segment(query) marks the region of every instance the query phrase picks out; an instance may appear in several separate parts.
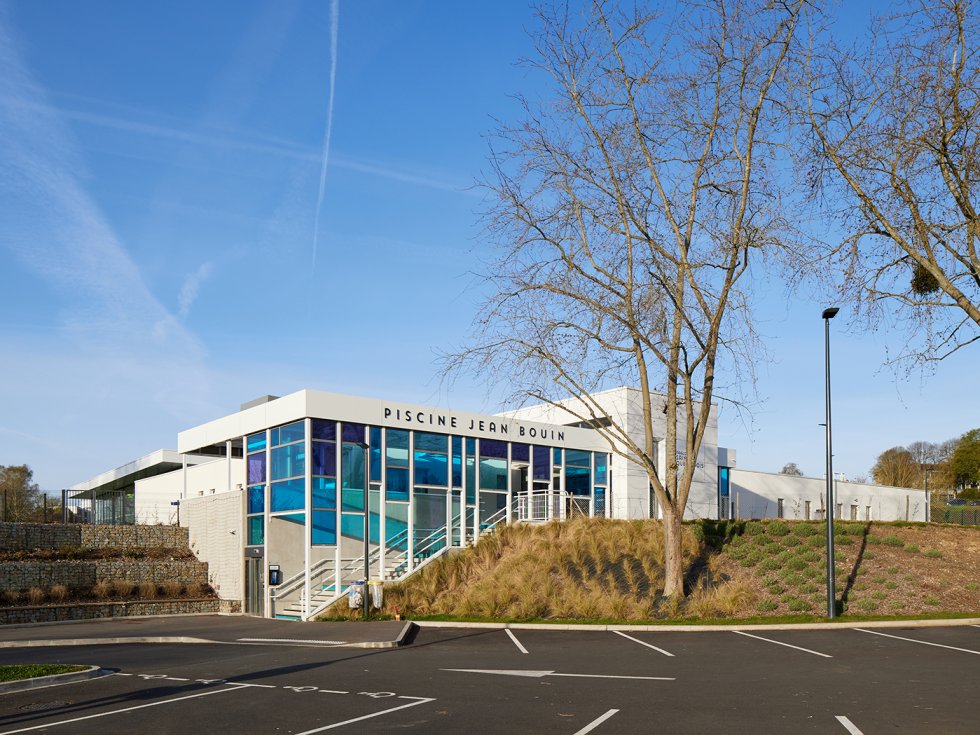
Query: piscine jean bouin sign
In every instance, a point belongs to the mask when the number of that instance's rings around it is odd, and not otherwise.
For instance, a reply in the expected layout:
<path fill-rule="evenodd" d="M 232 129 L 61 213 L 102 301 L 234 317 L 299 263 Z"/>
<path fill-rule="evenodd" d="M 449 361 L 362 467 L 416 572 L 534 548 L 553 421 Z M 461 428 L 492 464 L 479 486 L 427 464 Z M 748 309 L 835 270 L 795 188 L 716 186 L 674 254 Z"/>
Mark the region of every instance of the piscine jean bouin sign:
<path fill-rule="evenodd" d="M 383 410 L 386 424 L 404 424 L 408 427 L 417 428 L 429 427 L 477 435 L 491 435 L 501 438 L 521 441 L 534 440 L 541 440 L 553 442 L 564 442 L 566 434 L 562 430 L 536 425 L 527 425 L 522 422 L 498 418 L 493 420 L 474 417 L 460 417 L 454 414 L 415 409 L 395 408 L 386 405 Z"/>

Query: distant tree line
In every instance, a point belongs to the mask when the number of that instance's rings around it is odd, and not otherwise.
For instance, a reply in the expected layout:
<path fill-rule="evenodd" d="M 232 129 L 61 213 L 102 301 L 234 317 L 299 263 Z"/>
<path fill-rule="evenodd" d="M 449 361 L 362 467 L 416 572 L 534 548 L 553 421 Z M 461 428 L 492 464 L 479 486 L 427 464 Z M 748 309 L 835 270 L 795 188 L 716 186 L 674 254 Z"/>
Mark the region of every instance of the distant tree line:
<path fill-rule="evenodd" d="M 881 453 L 871 471 L 872 478 L 877 484 L 913 488 L 926 488 L 939 491 L 943 490 L 971 494 L 980 484 L 980 429 L 972 429 L 960 437 L 937 443 L 918 440 L 905 447 L 893 447 Z"/>

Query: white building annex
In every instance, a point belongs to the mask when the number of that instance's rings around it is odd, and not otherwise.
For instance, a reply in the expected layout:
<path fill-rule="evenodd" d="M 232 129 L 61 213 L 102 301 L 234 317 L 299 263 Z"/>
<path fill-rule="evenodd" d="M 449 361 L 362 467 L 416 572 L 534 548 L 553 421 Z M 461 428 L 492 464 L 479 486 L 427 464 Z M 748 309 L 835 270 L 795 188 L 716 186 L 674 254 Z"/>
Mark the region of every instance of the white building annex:
<path fill-rule="evenodd" d="M 238 600 L 247 614 L 310 619 L 342 595 L 351 582 L 364 576 L 366 534 L 371 578 L 398 580 L 452 549 L 467 546 L 501 523 L 550 521 L 580 515 L 627 519 L 659 516 L 644 470 L 615 451 L 600 432 L 584 426 L 581 417 L 553 405 L 532 406 L 498 415 L 476 414 L 391 401 L 304 390 L 279 398 L 268 396 L 243 405 L 237 412 L 179 433 L 176 452 L 152 455 L 70 488 L 69 497 L 89 498 L 97 509 L 108 498 L 128 497 L 131 511 L 112 517 L 94 513 L 103 522 L 175 523 L 189 527 L 192 549 L 211 566 L 211 583 L 223 599 Z M 746 471 L 735 468 L 735 452 L 718 447 L 716 408 L 712 406 L 685 518 L 823 518 L 824 480 Z M 928 513 L 922 491 L 838 482 L 837 517 L 859 520 L 925 519 Z M 628 428 L 634 438 L 644 435 L 638 389 L 619 388 L 593 395 L 608 419 Z M 661 440 L 657 445 L 658 466 L 663 473 L 665 457 Z M 664 437 L 667 426 L 654 425 L 655 436 Z"/>

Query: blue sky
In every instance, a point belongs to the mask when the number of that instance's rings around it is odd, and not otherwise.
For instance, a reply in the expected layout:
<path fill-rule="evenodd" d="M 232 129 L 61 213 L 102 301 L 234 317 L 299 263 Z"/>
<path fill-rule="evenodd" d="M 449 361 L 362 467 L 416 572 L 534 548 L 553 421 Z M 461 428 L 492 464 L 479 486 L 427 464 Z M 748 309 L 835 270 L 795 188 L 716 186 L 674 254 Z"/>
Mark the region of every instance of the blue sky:
<path fill-rule="evenodd" d="M 495 119 L 515 119 L 514 92 L 541 93 L 541 80 L 513 63 L 530 52 L 531 12 L 525 3 L 281 2 L 171 2 L 155 5 L 117 0 L 0 0 L 0 273 L 0 464 L 29 463 L 42 487 L 52 492 L 158 448 L 175 446 L 177 430 L 232 412 L 246 399 L 308 387 L 482 411 L 498 408 L 485 389 L 464 378 L 450 392 L 439 384 L 436 352 L 463 341 L 482 292 L 473 276 L 488 248 L 479 221 L 481 198 L 472 185 L 486 167 L 487 141 Z M 840 316 L 834 325 L 836 467 L 852 477 L 866 473 L 880 450 L 919 439 L 944 440 L 980 424 L 971 354 L 957 355 L 924 379 L 899 380 L 880 364 L 902 338 L 887 332 L 851 334 Z M 791 460 L 816 477 L 822 472 L 822 303 L 775 288 L 759 314 L 773 360 L 760 367 L 760 404 L 749 423 L 723 408 L 720 442 L 738 448 L 739 466 L 775 471 Z M 323 147 L 333 88 L 328 165 L 318 219 Z"/>

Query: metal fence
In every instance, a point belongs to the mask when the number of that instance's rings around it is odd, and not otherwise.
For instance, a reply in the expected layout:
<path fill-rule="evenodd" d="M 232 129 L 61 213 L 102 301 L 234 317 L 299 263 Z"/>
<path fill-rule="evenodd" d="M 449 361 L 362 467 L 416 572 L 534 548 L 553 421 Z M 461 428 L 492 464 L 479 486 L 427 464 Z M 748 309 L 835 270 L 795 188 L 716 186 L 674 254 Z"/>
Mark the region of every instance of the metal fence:
<path fill-rule="evenodd" d="M 930 521 L 937 523 L 943 523 L 975 526 L 980 525 L 980 507 L 976 506 L 933 506 L 930 512 Z"/>

